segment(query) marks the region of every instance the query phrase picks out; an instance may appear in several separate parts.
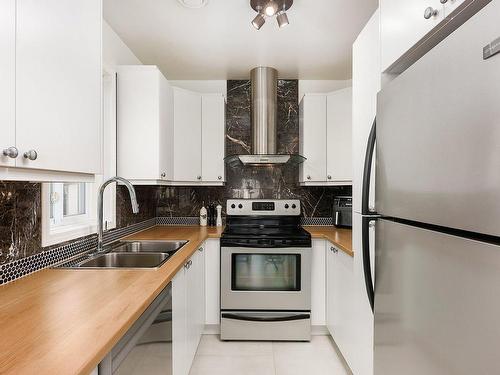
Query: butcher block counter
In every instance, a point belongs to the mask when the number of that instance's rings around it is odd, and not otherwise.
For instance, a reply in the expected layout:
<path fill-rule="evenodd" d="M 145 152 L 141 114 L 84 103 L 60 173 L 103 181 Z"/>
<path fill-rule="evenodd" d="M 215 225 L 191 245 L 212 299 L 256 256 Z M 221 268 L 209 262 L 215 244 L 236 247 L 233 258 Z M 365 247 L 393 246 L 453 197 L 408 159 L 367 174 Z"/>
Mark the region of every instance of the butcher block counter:
<path fill-rule="evenodd" d="M 127 239 L 156 240 L 190 240 L 158 269 L 45 269 L 10 283 L 0 286 L 0 327 L 2 334 L 0 342 L 0 374 L 87 374 L 91 372 L 167 285 L 187 260 L 207 238 L 220 238 L 222 228 L 156 226 L 128 237 Z M 349 230 L 338 230 L 333 227 L 305 227 L 313 237 L 327 239 L 344 251 L 352 253 Z"/>

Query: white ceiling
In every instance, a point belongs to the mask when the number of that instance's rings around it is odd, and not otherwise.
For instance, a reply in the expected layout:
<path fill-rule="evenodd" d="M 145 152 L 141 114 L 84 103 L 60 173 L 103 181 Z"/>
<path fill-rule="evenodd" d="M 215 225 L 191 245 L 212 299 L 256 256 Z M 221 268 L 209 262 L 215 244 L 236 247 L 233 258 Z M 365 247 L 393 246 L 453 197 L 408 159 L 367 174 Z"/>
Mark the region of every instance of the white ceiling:
<path fill-rule="evenodd" d="M 377 6 L 377 0 L 296 0 L 288 13 L 290 25 L 282 29 L 278 28 L 275 18 L 269 18 L 260 31 L 255 30 L 250 23 L 256 13 L 250 7 L 249 0 L 209 0 L 208 5 L 201 9 L 188 9 L 181 6 L 177 0 L 104 0 L 104 18 L 144 64 L 157 64 L 168 79 L 247 79 L 251 68 L 258 66 L 271 66 L 278 69 L 280 78 L 317 79 L 347 79 L 351 77 L 351 45 Z"/>

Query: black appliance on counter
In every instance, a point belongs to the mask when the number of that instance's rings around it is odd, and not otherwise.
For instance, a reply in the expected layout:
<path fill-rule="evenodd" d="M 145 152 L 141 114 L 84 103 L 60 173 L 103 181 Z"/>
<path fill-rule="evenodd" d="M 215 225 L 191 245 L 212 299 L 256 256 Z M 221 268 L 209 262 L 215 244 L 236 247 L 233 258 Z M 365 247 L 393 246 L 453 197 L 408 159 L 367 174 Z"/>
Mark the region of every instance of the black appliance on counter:
<path fill-rule="evenodd" d="M 333 223 L 336 227 L 345 228 L 352 228 L 352 196 L 334 196 L 333 211 Z"/>

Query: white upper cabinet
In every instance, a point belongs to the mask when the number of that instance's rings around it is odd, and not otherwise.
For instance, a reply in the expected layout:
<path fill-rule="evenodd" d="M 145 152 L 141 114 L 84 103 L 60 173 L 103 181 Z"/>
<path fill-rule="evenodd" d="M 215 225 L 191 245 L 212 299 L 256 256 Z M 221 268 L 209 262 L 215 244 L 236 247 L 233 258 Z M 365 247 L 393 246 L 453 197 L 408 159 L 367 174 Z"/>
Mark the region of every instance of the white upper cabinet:
<path fill-rule="evenodd" d="M 15 31 L 16 27 L 15 22 L 15 14 L 16 0 L 2 0 L 0 3 L 0 97 L 0 132 L 1 136 L 0 147 L 0 166 L 15 166 L 15 154 L 16 150 L 15 137 Z"/>
<path fill-rule="evenodd" d="M 352 183 L 352 88 L 346 88 L 328 94 L 327 99 L 327 181 L 344 182 L 348 184 Z"/>
<path fill-rule="evenodd" d="M 136 66 L 120 66 L 117 73 L 117 109 L 118 117 L 117 146 L 118 174 L 136 184 L 152 184 L 173 179 L 173 92 L 168 82 L 156 66 L 148 66 L 138 65 Z"/>
<path fill-rule="evenodd" d="M 174 90 L 174 181 L 179 182 L 201 182 L 202 178 L 202 164 L 201 159 L 202 153 L 201 149 L 202 145 L 201 139 L 202 121 L 202 107 L 201 94 L 175 87 Z"/>
<path fill-rule="evenodd" d="M 444 18 L 444 9 L 439 0 L 409 0 L 405 1 L 397 0 L 380 0 L 381 27 L 381 38 L 382 44 L 381 49 L 382 71 L 385 71 L 404 54 L 439 23 Z"/>
<path fill-rule="evenodd" d="M 342 185 L 351 184 L 352 176 L 352 88 L 347 88 L 327 94 L 305 94 L 300 103 L 300 115 L 299 119 L 300 137 L 300 152 L 306 159 L 300 168 L 299 181 L 305 185 Z"/>
<path fill-rule="evenodd" d="M 19 156 L 16 160 L 17 167 L 92 174 L 101 172 L 101 81 L 102 77 L 101 56 L 101 35 L 102 5 L 100 0 L 75 0 L 71 1 L 51 0 L 17 0 L 16 19 L 16 146 L 19 151 Z"/>
<path fill-rule="evenodd" d="M 301 182 L 322 182 L 326 181 L 326 155 L 327 141 L 326 136 L 327 132 L 326 128 L 327 120 L 327 99 L 325 94 L 306 94 L 300 102 L 299 110 L 300 154 L 307 158 L 301 165 L 299 177 Z"/>
<path fill-rule="evenodd" d="M 221 94 L 206 94 L 202 96 L 202 180 L 205 182 L 221 182 L 225 181 L 225 165 L 224 161 L 225 139 L 225 97 Z"/>
<path fill-rule="evenodd" d="M 466 1 L 467 0 L 446 0 L 446 2 L 444 4 L 444 16 L 447 17 L 451 15 L 460 5 Z"/>
<path fill-rule="evenodd" d="M 171 86 L 156 66 L 119 66 L 118 73 L 118 146 L 118 174 L 130 180 L 135 184 L 190 185 L 222 185 L 225 179 L 224 175 L 225 100 L 223 94 L 202 94 Z"/>

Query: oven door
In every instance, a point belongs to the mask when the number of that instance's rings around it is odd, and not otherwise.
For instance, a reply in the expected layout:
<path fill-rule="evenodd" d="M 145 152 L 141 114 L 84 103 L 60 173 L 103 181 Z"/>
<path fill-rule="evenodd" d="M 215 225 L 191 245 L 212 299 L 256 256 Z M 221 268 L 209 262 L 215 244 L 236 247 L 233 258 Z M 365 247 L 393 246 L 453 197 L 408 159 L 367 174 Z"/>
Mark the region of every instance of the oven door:
<path fill-rule="evenodd" d="M 275 310 L 310 311 L 311 277 L 311 248 L 263 248 L 221 247 L 221 310 Z"/>

